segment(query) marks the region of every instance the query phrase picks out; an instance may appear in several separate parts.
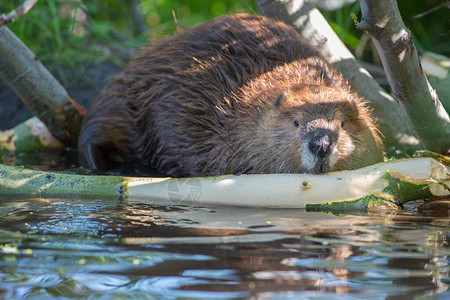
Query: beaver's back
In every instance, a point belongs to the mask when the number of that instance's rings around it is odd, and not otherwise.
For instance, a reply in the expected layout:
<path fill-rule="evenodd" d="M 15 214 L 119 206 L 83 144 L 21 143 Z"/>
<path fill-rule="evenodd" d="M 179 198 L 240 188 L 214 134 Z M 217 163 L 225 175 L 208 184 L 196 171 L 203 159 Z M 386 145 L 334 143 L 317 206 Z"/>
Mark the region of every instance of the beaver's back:
<path fill-rule="evenodd" d="M 79 145 L 81 160 L 88 162 L 93 168 L 108 168 L 111 161 L 147 161 L 154 167 L 172 176 L 216 175 L 219 171 L 209 170 L 205 173 L 205 167 L 212 158 L 207 155 L 221 143 L 225 145 L 234 141 L 217 138 L 230 136 L 230 130 L 235 130 L 234 115 L 240 104 L 240 89 L 251 81 L 281 65 L 316 55 L 314 51 L 303 41 L 295 30 L 280 22 L 261 16 L 241 14 L 233 16 L 225 16 L 180 32 L 174 36 L 156 42 L 147 47 L 138 57 L 127 66 L 126 71 L 108 85 L 88 111 L 81 130 Z M 325 84 L 338 85 L 344 82 L 326 67 L 311 75 L 329 79 Z"/>
<path fill-rule="evenodd" d="M 157 41 L 146 47 L 140 56 L 128 64 L 125 72 L 111 82 L 102 92 L 88 111 L 81 130 L 79 144 L 80 160 L 102 170 L 108 167 L 111 161 L 129 161 L 135 158 L 149 161 L 155 167 L 165 164 L 164 169 L 177 169 L 176 163 L 165 161 L 160 154 L 182 156 L 184 152 L 196 151 L 200 153 L 208 148 L 209 132 L 204 130 L 213 122 L 225 122 L 214 108 L 218 104 L 233 107 L 235 97 L 240 87 L 248 81 L 281 64 L 314 55 L 314 51 L 301 41 L 299 35 L 293 29 L 282 23 L 264 17 L 245 14 L 225 16 L 180 32 L 172 37 Z M 183 169 L 198 169 L 202 166 L 179 166 Z M 193 140 L 197 141 L 197 147 L 190 149 Z"/>

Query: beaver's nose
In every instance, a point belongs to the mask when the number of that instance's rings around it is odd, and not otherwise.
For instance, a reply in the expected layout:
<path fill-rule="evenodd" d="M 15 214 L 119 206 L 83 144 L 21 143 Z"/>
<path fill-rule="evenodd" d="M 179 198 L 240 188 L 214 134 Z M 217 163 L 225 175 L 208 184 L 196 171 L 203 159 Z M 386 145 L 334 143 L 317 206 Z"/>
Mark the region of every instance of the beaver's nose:
<path fill-rule="evenodd" d="M 311 139 L 308 145 L 310 151 L 315 155 L 321 158 L 323 158 L 329 155 L 331 151 L 331 140 L 329 136 L 325 134 L 325 135 L 316 136 Z"/>

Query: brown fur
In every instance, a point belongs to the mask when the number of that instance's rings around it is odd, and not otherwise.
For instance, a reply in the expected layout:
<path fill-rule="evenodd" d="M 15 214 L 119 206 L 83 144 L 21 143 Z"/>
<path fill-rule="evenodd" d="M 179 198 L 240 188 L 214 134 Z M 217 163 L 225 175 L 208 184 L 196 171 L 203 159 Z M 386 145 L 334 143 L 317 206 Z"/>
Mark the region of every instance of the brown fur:
<path fill-rule="evenodd" d="M 321 61 L 293 29 L 282 23 L 260 16 L 240 14 L 233 16 L 225 16 L 186 30 L 148 46 L 141 55 L 131 62 L 124 73 L 112 80 L 89 110 L 83 124 L 79 141 L 80 160 L 97 169 L 107 169 L 113 161 L 129 162 L 136 161 L 148 162 L 151 166 L 171 176 L 200 176 L 233 173 L 314 173 L 362 167 L 382 160 L 380 145 L 372 119 L 362 100 L 350 90 L 348 85 L 336 71 Z"/>

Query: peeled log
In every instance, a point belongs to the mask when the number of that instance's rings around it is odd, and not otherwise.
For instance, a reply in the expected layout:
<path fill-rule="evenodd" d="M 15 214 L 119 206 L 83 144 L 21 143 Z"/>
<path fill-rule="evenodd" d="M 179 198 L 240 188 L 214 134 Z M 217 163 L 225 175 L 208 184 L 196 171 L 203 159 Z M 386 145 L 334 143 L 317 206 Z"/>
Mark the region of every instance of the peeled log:
<path fill-rule="evenodd" d="M 13 153 L 29 153 L 39 151 L 44 149 L 51 150 L 60 150 L 64 148 L 64 145 L 51 134 L 45 125 L 37 117 L 33 117 L 9 130 L 0 131 L 0 153 L 6 152 Z"/>
<path fill-rule="evenodd" d="M 13 195 L 68 198 L 75 197 L 111 197 L 123 199 L 133 202 L 163 205 L 175 205 L 200 206 L 204 205 L 297 208 L 313 207 L 318 208 L 363 209 L 380 204 L 391 206 L 396 206 L 415 200 L 450 195 L 449 169 L 432 158 L 415 158 L 382 163 L 356 170 L 330 173 L 323 175 L 296 174 L 229 175 L 214 177 L 178 179 L 164 178 L 134 178 L 115 176 L 89 176 L 35 171 L 18 167 L 0 165 L 0 195 Z"/>

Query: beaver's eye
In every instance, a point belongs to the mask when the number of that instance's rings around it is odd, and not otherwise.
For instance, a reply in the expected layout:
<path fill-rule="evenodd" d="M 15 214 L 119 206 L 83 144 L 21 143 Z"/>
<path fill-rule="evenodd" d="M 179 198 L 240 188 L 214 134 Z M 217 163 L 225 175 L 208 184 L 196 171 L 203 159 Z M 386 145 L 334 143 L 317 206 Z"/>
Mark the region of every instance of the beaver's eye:
<path fill-rule="evenodd" d="M 295 119 L 293 123 L 295 127 L 299 127 L 299 122 L 296 120 Z"/>
<path fill-rule="evenodd" d="M 344 127 L 344 121 L 341 121 L 341 128 Z"/>

